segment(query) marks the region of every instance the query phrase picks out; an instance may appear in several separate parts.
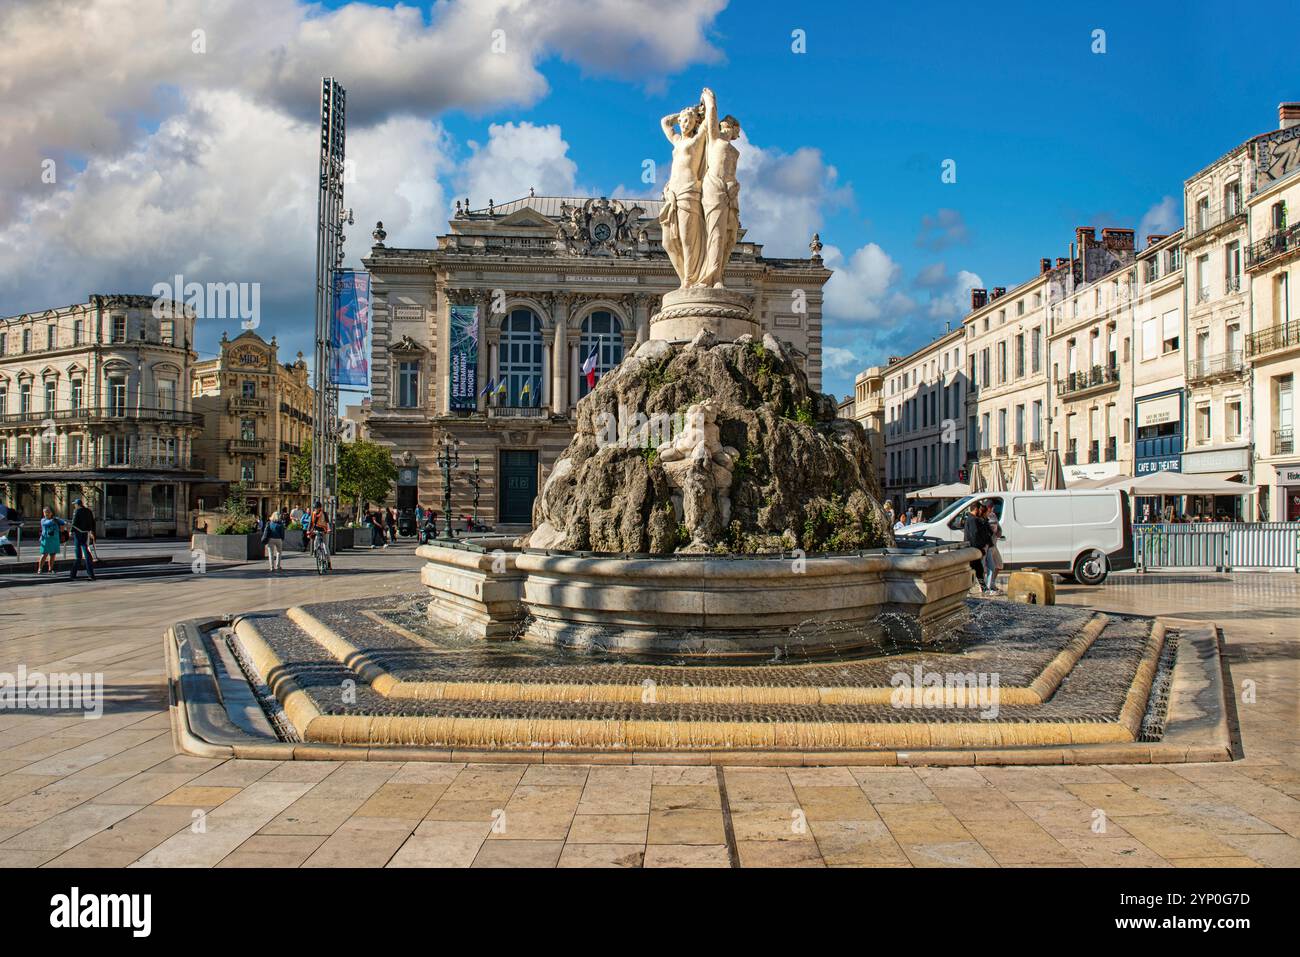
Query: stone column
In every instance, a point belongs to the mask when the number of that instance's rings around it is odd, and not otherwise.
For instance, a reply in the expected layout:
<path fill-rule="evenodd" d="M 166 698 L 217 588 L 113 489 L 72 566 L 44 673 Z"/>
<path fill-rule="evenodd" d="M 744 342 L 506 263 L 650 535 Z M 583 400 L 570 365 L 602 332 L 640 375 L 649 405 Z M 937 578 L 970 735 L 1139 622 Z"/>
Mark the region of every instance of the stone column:
<path fill-rule="evenodd" d="M 548 373 L 543 375 L 540 387 L 540 396 L 538 402 L 539 407 L 549 408 L 552 403 L 551 397 L 553 376 L 549 373 L 553 366 L 553 346 L 552 342 L 544 338 L 543 349 L 543 368 Z"/>
<path fill-rule="evenodd" d="M 650 295 L 642 293 L 636 293 L 633 298 L 633 316 L 635 327 L 635 342 L 638 347 L 649 338 L 649 309 Z"/>
<path fill-rule="evenodd" d="M 550 391 L 552 412 L 559 415 L 567 415 L 569 404 L 569 380 L 567 358 L 569 352 L 567 332 L 567 323 L 569 307 L 569 296 L 558 292 L 552 298 L 551 305 L 554 330 L 554 347 L 551 352 L 553 386 Z"/>

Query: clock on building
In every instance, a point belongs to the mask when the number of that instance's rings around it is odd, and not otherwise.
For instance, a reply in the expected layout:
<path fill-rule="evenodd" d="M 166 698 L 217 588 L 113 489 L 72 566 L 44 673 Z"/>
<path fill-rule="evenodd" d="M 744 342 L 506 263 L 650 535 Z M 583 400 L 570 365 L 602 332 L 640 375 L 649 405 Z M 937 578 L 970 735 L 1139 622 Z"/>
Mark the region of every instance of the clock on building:
<path fill-rule="evenodd" d="M 609 240 L 612 234 L 611 227 L 606 223 L 601 222 L 595 225 L 592 231 L 593 238 L 601 242 L 605 242 Z"/>

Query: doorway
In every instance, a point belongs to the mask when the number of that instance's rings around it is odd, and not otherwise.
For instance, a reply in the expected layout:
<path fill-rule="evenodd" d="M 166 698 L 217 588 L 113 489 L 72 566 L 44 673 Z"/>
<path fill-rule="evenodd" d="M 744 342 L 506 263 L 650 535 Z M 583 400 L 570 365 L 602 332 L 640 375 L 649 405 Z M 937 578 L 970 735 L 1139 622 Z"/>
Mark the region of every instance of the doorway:
<path fill-rule="evenodd" d="M 499 522 L 503 524 L 531 524 L 532 505 L 537 493 L 537 473 L 538 455 L 537 451 L 513 450 L 502 450 L 499 454 Z"/>

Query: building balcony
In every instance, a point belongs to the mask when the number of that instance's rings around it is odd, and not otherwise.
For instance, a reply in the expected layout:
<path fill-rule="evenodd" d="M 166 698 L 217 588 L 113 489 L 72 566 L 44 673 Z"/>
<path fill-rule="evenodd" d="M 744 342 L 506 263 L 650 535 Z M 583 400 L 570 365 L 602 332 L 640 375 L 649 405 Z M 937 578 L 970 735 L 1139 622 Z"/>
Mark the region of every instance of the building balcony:
<path fill-rule="evenodd" d="M 543 418 L 549 415 L 549 408 L 542 407 L 488 406 L 487 413 L 489 418 L 498 419 L 523 418 Z"/>
<path fill-rule="evenodd" d="M 1001 445 L 996 447 L 994 454 L 996 458 L 1002 459 L 1007 457 L 1008 453 L 1008 446 L 1004 445 Z"/>
<path fill-rule="evenodd" d="M 1241 376 L 1245 368 L 1244 356 L 1241 350 L 1234 350 L 1192 360 L 1187 370 L 1187 380 L 1189 385 Z"/>
<path fill-rule="evenodd" d="M 203 414 L 172 409 L 111 406 L 84 406 L 79 408 L 58 409 L 50 411 L 20 411 L 0 415 L 0 428 L 16 428 L 42 426 L 51 421 L 58 425 L 94 424 L 125 421 L 140 422 L 144 421 L 163 422 L 194 428 L 203 428 Z"/>
<path fill-rule="evenodd" d="M 895 476 L 887 480 L 887 488 L 909 488 L 916 487 L 916 476 Z"/>
<path fill-rule="evenodd" d="M 1295 453 L 1294 433 L 1292 428 L 1272 430 L 1272 455 L 1290 455 Z"/>
<path fill-rule="evenodd" d="M 77 454 L 68 452 L 52 454 L 37 452 L 12 456 L 0 460 L 0 472 L 100 471 L 123 470 L 164 470 L 187 471 L 196 467 L 187 456 L 134 452 L 123 455 L 100 451 Z"/>
<path fill-rule="evenodd" d="M 1287 228 L 1276 231 L 1270 235 L 1248 246 L 1246 252 L 1246 269 L 1251 270 L 1261 268 L 1276 258 L 1300 248 L 1300 222 Z"/>
<path fill-rule="evenodd" d="M 294 455 L 300 454 L 302 450 L 300 446 L 294 445 L 285 441 L 280 441 L 280 451 L 285 454 Z"/>
<path fill-rule="evenodd" d="M 1078 398 L 1084 395 L 1116 388 L 1119 384 L 1119 369 L 1115 366 L 1103 366 L 1097 365 L 1086 371 L 1069 373 L 1065 378 L 1057 381 L 1056 390 L 1058 398 Z"/>
<path fill-rule="evenodd" d="M 233 415 L 250 412 L 261 414 L 266 414 L 269 410 L 269 403 L 267 399 L 263 398 L 240 396 L 232 396 L 228 401 L 228 412 Z"/>
<path fill-rule="evenodd" d="M 1063 464 L 1069 466 L 1078 464 L 1078 456 L 1077 451 L 1071 450 L 1064 453 L 1063 460 Z"/>
<path fill-rule="evenodd" d="M 1300 346 L 1300 319 L 1287 323 L 1275 326 L 1248 335 L 1246 340 L 1247 354 L 1252 359 L 1271 353 Z"/>
<path fill-rule="evenodd" d="M 1103 451 L 1103 457 L 1105 462 L 1113 462 L 1117 461 L 1117 449 L 1115 445 L 1109 444 Z"/>
<path fill-rule="evenodd" d="M 1044 450 L 1044 443 L 1040 439 L 1035 441 L 1032 441 L 1027 444 L 1027 451 L 1031 454 L 1042 453 Z"/>
<path fill-rule="evenodd" d="M 1187 228 L 1187 240 L 1245 221 L 1246 210 L 1242 202 L 1238 201 L 1196 210 Z"/>
<path fill-rule="evenodd" d="M 1241 292 L 1241 276 L 1239 275 L 1230 275 L 1225 277 L 1224 288 L 1225 295 Z"/>
<path fill-rule="evenodd" d="M 992 459 L 993 455 L 993 449 L 986 447 L 978 450 L 978 459 L 981 461 L 987 461 Z"/>
<path fill-rule="evenodd" d="M 232 455 L 266 455 L 269 445 L 268 440 L 257 438 L 253 439 L 235 438 L 227 440 L 227 454 Z"/>

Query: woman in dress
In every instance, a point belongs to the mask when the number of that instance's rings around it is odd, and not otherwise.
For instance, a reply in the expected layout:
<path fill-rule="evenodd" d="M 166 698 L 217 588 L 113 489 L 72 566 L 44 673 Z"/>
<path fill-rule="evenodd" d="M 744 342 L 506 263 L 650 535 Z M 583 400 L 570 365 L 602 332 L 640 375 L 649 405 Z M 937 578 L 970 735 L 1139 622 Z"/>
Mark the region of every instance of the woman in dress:
<path fill-rule="evenodd" d="M 42 511 L 42 517 L 40 521 L 39 554 L 36 569 L 37 574 L 41 574 L 43 564 L 47 566 L 51 574 L 54 572 L 54 561 L 61 549 L 61 527 L 66 524 L 64 520 L 55 517 L 52 510 L 49 506 L 45 506 Z"/>

